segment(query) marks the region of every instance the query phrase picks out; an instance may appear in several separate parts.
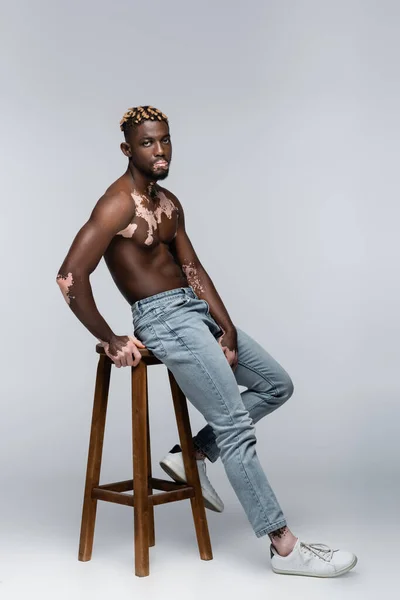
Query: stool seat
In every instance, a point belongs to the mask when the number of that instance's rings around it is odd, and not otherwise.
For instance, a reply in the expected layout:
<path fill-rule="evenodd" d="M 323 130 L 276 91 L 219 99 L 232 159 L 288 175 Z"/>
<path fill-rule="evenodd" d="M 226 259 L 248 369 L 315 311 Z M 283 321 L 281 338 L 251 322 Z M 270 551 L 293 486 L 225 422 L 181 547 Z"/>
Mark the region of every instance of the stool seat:
<path fill-rule="evenodd" d="M 150 432 L 147 368 L 151 365 L 163 363 L 148 349 L 139 349 L 142 358 L 136 367 L 131 367 L 132 437 L 133 459 L 133 478 L 111 483 L 100 485 L 100 474 L 111 368 L 115 364 L 107 355 L 102 345 L 98 343 L 95 348 L 99 358 L 97 369 L 91 427 L 82 515 L 78 560 L 87 561 L 91 559 L 93 544 L 97 504 L 98 500 L 134 507 L 134 528 L 135 572 L 137 576 L 149 576 L 149 547 L 155 546 L 154 506 L 186 499 L 190 499 L 194 524 L 201 560 L 212 560 L 212 551 L 192 437 L 186 399 L 170 370 L 168 374 L 187 481 L 183 483 L 153 477 L 151 465 Z M 126 491 L 133 491 L 133 495 L 126 495 Z M 153 490 L 162 491 L 154 495 Z"/>

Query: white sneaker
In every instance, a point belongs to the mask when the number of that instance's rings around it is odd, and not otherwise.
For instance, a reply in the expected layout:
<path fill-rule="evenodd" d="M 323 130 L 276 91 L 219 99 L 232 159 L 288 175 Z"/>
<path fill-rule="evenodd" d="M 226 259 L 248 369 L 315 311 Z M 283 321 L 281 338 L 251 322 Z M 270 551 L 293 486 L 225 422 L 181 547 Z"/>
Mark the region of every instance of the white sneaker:
<path fill-rule="evenodd" d="M 196 462 L 197 464 L 204 503 L 207 508 L 216 512 L 222 512 L 224 509 L 224 505 L 208 478 L 206 471 L 206 467 L 205 460 L 197 459 Z M 161 460 L 159 464 L 166 473 L 173 479 L 178 482 L 187 482 L 183 459 L 182 451 L 177 451 L 173 452 L 171 451 Z M 173 449 L 174 450 L 178 447 L 176 445 Z"/>
<path fill-rule="evenodd" d="M 270 549 L 272 569 L 275 573 L 319 577 L 335 577 L 343 574 L 351 570 L 357 563 L 357 557 L 352 552 L 331 549 L 324 544 L 316 543 L 304 543 L 298 539 L 291 553 L 286 557 L 280 556 L 271 543 Z"/>

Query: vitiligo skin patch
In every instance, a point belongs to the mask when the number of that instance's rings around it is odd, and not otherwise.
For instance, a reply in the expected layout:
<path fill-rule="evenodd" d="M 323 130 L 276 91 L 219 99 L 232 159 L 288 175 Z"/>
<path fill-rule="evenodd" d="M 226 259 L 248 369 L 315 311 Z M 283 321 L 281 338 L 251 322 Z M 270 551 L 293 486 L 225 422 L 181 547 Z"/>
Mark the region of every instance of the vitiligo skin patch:
<path fill-rule="evenodd" d="M 131 223 L 124 229 L 117 233 L 117 235 L 121 235 L 126 238 L 131 238 L 138 227 L 137 224 Z"/>
<path fill-rule="evenodd" d="M 59 286 L 68 305 L 70 305 L 71 299 L 75 299 L 75 296 L 71 295 L 71 289 L 75 282 L 71 272 L 66 276 L 61 275 L 63 274 L 58 274 L 56 280 Z"/>
<path fill-rule="evenodd" d="M 202 292 L 204 293 L 205 291 L 202 285 L 196 268 L 194 262 L 182 263 L 182 269 L 186 277 L 189 284 L 193 288 L 197 295 Z"/>
<path fill-rule="evenodd" d="M 113 361 L 120 360 L 125 356 L 125 349 L 126 351 L 130 349 L 129 342 L 124 345 L 121 349 L 117 350 L 117 354 L 112 354 L 109 349 L 110 345 L 109 342 L 104 341 L 98 338 L 100 343 L 103 347 L 107 356 L 113 360 Z"/>
<path fill-rule="evenodd" d="M 223 337 L 223 335 L 218 338 L 218 342 L 221 347 L 223 350 L 228 361 L 231 364 L 234 359 L 236 354 L 235 350 L 230 349 L 228 346 L 224 346 L 221 341 Z"/>
<path fill-rule="evenodd" d="M 160 201 L 159 205 L 155 211 L 156 219 L 158 223 L 161 223 L 161 215 L 164 213 L 168 217 L 166 218 L 171 219 L 174 211 L 177 211 L 177 208 L 173 202 L 168 198 L 167 198 L 163 192 L 159 192 L 158 197 Z"/>
<path fill-rule="evenodd" d="M 148 203 L 147 197 L 136 192 L 132 192 L 131 195 L 135 204 L 135 216 L 139 217 L 145 220 L 148 226 L 147 233 L 147 237 L 144 243 L 147 245 L 151 245 L 154 240 L 153 234 L 161 222 L 162 214 L 165 214 L 168 219 L 171 219 L 174 212 L 178 210 L 174 203 L 161 191 L 157 195 L 159 200 L 159 204 L 155 210 L 149 210 L 145 204 Z M 120 235 L 126 238 L 132 238 L 137 229 L 138 225 L 134 223 L 130 223 L 126 228 L 118 232 L 117 235 Z"/>

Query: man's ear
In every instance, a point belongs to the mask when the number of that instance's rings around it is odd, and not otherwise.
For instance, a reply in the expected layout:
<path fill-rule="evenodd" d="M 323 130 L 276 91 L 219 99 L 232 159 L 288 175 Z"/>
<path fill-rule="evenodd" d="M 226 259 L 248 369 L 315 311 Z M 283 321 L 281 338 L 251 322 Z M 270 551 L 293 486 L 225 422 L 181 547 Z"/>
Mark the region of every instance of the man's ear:
<path fill-rule="evenodd" d="M 129 158 L 132 156 L 132 152 L 131 149 L 130 144 L 126 142 L 122 142 L 120 145 L 121 150 L 123 153 L 123 154 Z"/>

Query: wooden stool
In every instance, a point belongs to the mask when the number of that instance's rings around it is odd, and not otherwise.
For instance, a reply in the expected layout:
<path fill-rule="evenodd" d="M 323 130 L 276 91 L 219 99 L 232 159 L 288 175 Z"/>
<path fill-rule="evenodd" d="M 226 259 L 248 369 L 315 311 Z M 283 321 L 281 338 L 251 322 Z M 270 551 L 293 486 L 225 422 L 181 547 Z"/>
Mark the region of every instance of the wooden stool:
<path fill-rule="evenodd" d="M 88 457 L 78 559 L 83 562 L 91 559 L 98 499 L 134 507 L 134 532 L 135 574 L 140 577 L 149 575 L 149 547 L 155 545 L 154 519 L 154 506 L 186 499 L 190 499 L 200 556 L 202 560 L 209 560 L 213 558 L 203 499 L 195 457 L 186 399 L 170 371 L 168 372 L 187 481 L 182 483 L 152 477 L 148 407 L 147 365 L 162 364 L 148 349 L 139 350 L 143 358 L 136 367 L 131 367 L 133 434 L 133 479 L 103 485 L 99 485 L 105 424 L 111 368 L 114 363 L 106 354 L 102 345 L 96 344 L 96 352 L 100 355 L 97 370 Z M 122 493 L 133 489 L 133 496 Z M 153 494 L 153 489 L 160 490 L 164 493 Z"/>

